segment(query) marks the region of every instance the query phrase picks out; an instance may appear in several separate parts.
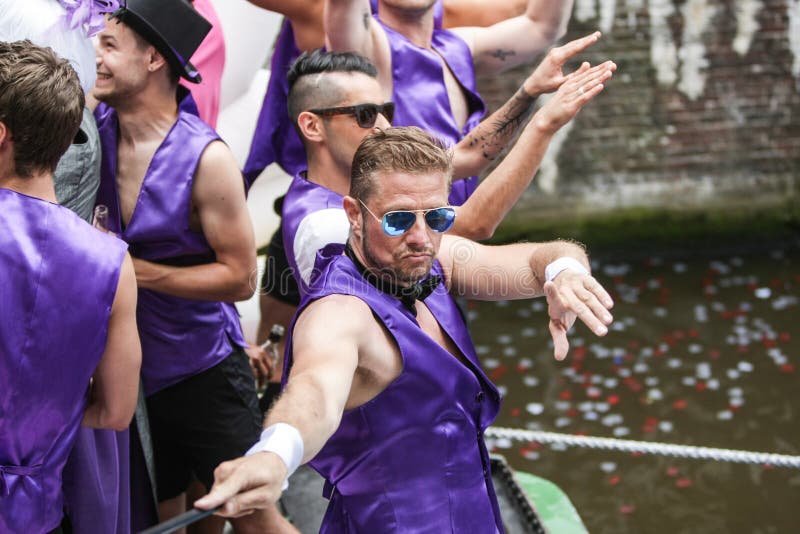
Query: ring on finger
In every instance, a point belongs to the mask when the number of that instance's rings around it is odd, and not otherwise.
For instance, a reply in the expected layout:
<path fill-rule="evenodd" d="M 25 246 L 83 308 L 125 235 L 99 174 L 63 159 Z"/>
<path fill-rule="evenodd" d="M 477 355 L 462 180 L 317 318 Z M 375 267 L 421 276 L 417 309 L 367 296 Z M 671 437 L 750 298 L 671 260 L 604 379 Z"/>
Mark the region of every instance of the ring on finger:
<path fill-rule="evenodd" d="M 582 86 L 578 88 L 578 94 L 581 96 L 583 96 L 585 92 L 583 86 Z"/>

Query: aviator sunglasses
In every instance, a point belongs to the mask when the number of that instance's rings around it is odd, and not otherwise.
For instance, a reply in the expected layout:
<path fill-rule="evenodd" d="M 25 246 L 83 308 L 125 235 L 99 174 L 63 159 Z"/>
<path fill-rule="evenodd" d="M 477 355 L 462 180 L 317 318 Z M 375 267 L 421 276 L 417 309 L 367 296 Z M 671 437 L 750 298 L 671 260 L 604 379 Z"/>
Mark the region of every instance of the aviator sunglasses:
<path fill-rule="evenodd" d="M 378 114 L 382 114 L 390 124 L 393 119 L 395 108 L 394 102 L 387 102 L 383 104 L 377 104 L 369 103 L 350 106 L 310 109 L 310 112 L 320 116 L 349 115 L 355 116 L 358 126 L 365 129 L 374 127 L 377 120 Z"/>
<path fill-rule="evenodd" d="M 447 231 L 452 227 L 455 219 L 456 213 L 454 208 L 448 206 L 422 210 L 400 210 L 390 211 L 384 214 L 382 218 L 377 217 L 359 198 L 359 202 L 375 219 L 381 223 L 382 229 L 386 235 L 394 237 L 399 236 L 403 234 L 413 227 L 416 221 L 417 213 L 421 213 L 428 227 L 435 232 L 440 233 Z"/>

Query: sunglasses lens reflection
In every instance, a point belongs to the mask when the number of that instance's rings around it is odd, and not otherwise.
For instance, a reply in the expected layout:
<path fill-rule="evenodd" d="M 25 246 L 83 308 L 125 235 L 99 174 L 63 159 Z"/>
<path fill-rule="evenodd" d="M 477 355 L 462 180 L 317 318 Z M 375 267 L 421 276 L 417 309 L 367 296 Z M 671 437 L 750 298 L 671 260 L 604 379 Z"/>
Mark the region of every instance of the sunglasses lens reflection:
<path fill-rule="evenodd" d="M 442 207 L 428 211 L 425 215 L 426 222 L 431 229 L 437 232 L 443 232 L 448 230 L 453 225 L 455 217 L 455 211 L 451 208 Z"/>
<path fill-rule="evenodd" d="M 416 213 L 409 211 L 394 211 L 384 215 L 383 220 L 383 229 L 386 234 L 390 236 L 397 236 L 401 235 L 410 229 L 414 224 L 416 220 Z"/>

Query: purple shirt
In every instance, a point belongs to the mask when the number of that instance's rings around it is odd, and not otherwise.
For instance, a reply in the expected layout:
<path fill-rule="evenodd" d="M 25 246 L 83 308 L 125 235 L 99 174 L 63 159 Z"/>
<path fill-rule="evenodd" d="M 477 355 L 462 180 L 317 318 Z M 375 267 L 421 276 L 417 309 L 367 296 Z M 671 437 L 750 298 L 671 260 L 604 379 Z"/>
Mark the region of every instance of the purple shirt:
<path fill-rule="evenodd" d="M 86 405 L 89 381 L 105 349 L 110 314 L 126 249 L 123 242 L 93 228 L 66 208 L 0 187 L 0 292 L 0 464 L 0 532 L 47 532 L 58 526 L 62 517 L 62 471 L 74 442 Z"/>
<path fill-rule="evenodd" d="M 109 229 L 119 234 L 129 245 L 133 256 L 153 262 L 176 266 L 200 265 L 215 261 L 214 253 L 203 234 L 189 228 L 194 175 L 202 155 L 209 143 L 219 139 L 217 134 L 182 103 L 176 122 L 155 153 L 143 181 L 134 211 L 127 226 L 122 228 L 116 182 L 118 126 L 116 112 L 102 103 L 95 112 L 103 150 L 100 185 L 97 202 L 109 207 Z M 241 346 L 245 344 L 237 312 L 233 303 L 188 299 L 140 288 L 138 297 L 137 318 L 143 353 L 142 380 L 145 394 L 149 395 L 212 367 L 227 357 L 232 351 L 231 341 Z"/>
<path fill-rule="evenodd" d="M 331 500 L 321 529 L 321 533 L 348 532 L 463 532 L 492 534 L 504 531 L 490 473 L 490 460 L 482 436 L 499 411 L 500 399 L 498 391 L 481 369 L 466 326 L 456 304 L 441 285 L 424 301 L 443 330 L 457 346 L 464 363 L 439 345 L 420 328 L 413 315 L 395 298 L 378 290 L 363 279 L 350 259 L 341 254 L 343 245 L 331 245 L 319 253 L 317 267 L 320 274 L 312 282 L 309 292 L 301 303 L 297 316 L 313 301 L 332 294 L 353 295 L 370 306 L 374 316 L 389 332 L 399 348 L 403 364 L 403 371 L 387 388 L 362 406 L 345 412 L 338 429 L 310 463 L 326 480 L 325 493 Z M 292 326 L 287 344 L 284 377 L 288 376 L 292 363 Z M 436 261 L 432 274 L 442 274 Z"/>

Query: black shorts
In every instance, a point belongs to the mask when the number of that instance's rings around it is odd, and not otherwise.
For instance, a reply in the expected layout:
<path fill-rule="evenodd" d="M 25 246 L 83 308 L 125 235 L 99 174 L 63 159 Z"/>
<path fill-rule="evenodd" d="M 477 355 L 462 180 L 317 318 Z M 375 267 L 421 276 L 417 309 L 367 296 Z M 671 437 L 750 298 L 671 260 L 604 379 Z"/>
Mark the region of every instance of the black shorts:
<path fill-rule="evenodd" d="M 267 249 L 267 256 L 261 283 L 261 292 L 293 306 L 298 306 L 300 301 L 300 294 L 293 270 L 289 265 L 285 251 L 282 234 L 282 221 L 277 230 L 273 235 Z"/>
<path fill-rule="evenodd" d="M 254 378 L 245 352 L 235 345 L 233 352 L 216 366 L 156 393 L 146 398 L 154 453 L 158 502 L 178 496 L 187 489 L 193 476 L 210 489 L 213 483 L 213 471 L 220 463 L 243 455 L 260 437 L 263 415 L 259 410 Z"/>

